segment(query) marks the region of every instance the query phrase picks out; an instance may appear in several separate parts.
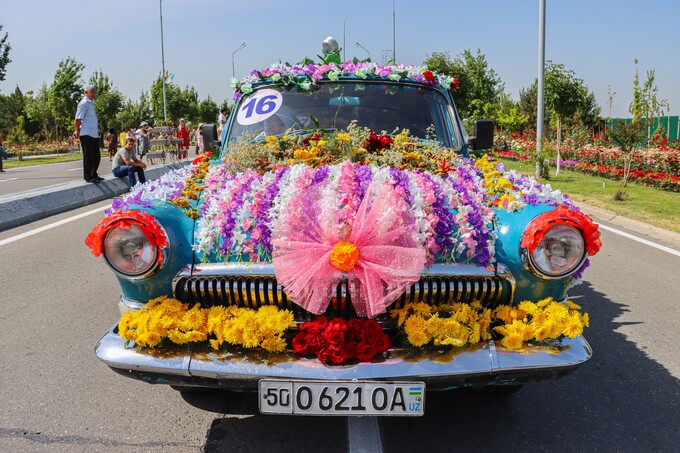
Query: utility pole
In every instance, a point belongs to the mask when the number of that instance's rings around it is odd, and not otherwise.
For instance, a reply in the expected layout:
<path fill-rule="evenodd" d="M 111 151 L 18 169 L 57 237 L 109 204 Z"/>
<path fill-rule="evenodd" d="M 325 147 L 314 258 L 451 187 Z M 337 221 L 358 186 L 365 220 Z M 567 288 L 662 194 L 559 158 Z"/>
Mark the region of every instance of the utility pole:
<path fill-rule="evenodd" d="M 392 50 L 393 63 L 396 64 L 396 21 L 395 16 L 396 18 L 395 9 L 395 0 L 393 0 L 393 9 L 392 13 L 393 19 L 393 28 L 393 52 Z"/>
<path fill-rule="evenodd" d="M 539 29 L 538 52 L 538 86 L 537 113 L 536 156 L 536 178 L 542 177 L 542 158 L 541 153 L 544 134 L 544 86 L 545 64 L 545 26 L 546 0 L 539 0 Z"/>
<path fill-rule="evenodd" d="M 162 76 L 163 98 L 164 123 L 167 123 L 167 112 L 166 91 L 166 85 L 165 83 L 166 75 L 164 63 L 164 45 L 163 32 L 162 9 L 162 0 L 160 0 L 160 19 L 161 39 L 162 61 Z"/>

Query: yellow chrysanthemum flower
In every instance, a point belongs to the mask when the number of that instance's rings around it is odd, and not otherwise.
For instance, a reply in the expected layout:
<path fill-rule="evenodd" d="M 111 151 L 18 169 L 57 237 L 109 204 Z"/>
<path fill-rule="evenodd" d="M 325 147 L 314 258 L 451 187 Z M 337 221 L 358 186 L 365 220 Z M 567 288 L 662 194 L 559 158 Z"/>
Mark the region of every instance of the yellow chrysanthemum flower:
<path fill-rule="evenodd" d="M 313 148 L 309 149 L 295 149 L 293 155 L 294 159 L 299 160 L 305 160 L 315 158 L 318 156 L 319 149 L 317 148 Z"/>
<path fill-rule="evenodd" d="M 348 143 L 351 141 L 351 137 L 349 133 L 344 133 L 342 132 L 337 134 L 337 138 L 338 142 L 344 143 Z"/>
<path fill-rule="evenodd" d="M 582 307 L 575 303 L 574 303 L 570 300 L 568 300 L 567 303 L 568 308 L 572 310 L 580 310 Z"/>
<path fill-rule="evenodd" d="M 508 350 L 520 350 L 523 345 L 523 337 L 519 334 L 514 332 L 502 338 L 501 345 Z"/>
<path fill-rule="evenodd" d="M 413 315 L 406 320 L 404 325 L 404 329 L 411 344 L 417 347 L 427 344 L 431 339 L 426 333 L 426 321 L 421 316 Z"/>
<path fill-rule="evenodd" d="M 286 347 L 286 343 L 284 339 L 275 335 L 274 337 L 269 337 L 262 341 L 261 346 L 265 350 L 273 352 L 281 352 L 285 351 Z"/>

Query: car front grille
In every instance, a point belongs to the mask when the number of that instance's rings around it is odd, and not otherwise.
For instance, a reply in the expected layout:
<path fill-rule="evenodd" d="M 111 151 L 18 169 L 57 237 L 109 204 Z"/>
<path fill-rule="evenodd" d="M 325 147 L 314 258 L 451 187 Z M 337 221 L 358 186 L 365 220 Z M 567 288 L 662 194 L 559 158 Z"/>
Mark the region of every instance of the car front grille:
<path fill-rule="evenodd" d="M 243 264 L 229 263 L 221 265 L 203 265 L 182 271 L 174 280 L 174 295 L 178 299 L 191 304 L 200 303 L 203 307 L 236 305 L 240 307 L 255 308 L 266 305 L 272 305 L 291 310 L 299 323 L 310 319 L 311 315 L 289 299 L 281 286 L 276 280 L 272 265 Z M 492 307 L 511 300 L 514 287 L 512 277 L 472 266 L 442 265 L 434 265 L 393 304 L 388 308 L 393 309 L 402 307 L 407 303 L 420 302 L 432 305 L 439 305 L 457 302 L 479 302 L 484 306 Z M 328 318 L 341 317 L 347 319 L 355 317 L 350 295 L 347 278 L 343 278 L 337 286 L 333 297 L 325 314 Z"/>

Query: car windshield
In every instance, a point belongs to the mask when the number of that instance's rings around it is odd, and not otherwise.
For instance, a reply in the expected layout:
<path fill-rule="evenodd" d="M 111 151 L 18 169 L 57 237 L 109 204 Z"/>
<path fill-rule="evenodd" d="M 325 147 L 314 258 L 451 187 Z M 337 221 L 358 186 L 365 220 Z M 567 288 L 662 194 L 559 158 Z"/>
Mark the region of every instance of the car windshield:
<path fill-rule="evenodd" d="M 232 141 L 245 134 L 261 137 L 279 135 L 291 130 L 317 128 L 313 121 L 318 121 L 318 128 L 328 130 L 345 129 L 353 121 L 378 133 L 384 131 L 391 134 L 398 130 L 408 129 L 412 136 L 427 140 L 435 140 L 448 147 L 456 149 L 460 146 L 452 124 L 447 101 L 443 94 L 433 89 L 417 85 L 347 80 L 335 82 L 321 82 L 310 91 L 287 90 L 284 86 L 267 86 L 260 88 L 241 100 L 233 118 L 228 140 Z"/>

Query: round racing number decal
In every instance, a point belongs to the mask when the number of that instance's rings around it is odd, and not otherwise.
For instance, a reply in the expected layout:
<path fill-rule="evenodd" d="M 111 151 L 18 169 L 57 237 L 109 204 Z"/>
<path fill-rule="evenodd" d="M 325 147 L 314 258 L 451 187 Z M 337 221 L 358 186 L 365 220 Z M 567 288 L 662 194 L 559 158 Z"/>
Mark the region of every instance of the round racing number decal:
<path fill-rule="evenodd" d="M 268 118 L 277 112 L 282 105 L 283 101 L 281 93 L 275 90 L 269 89 L 265 89 L 256 92 L 254 95 L 249 97 L 240 107 L 236 118 L 238 123 L 242 125 L 249 125 L 258 123 Z"/>

